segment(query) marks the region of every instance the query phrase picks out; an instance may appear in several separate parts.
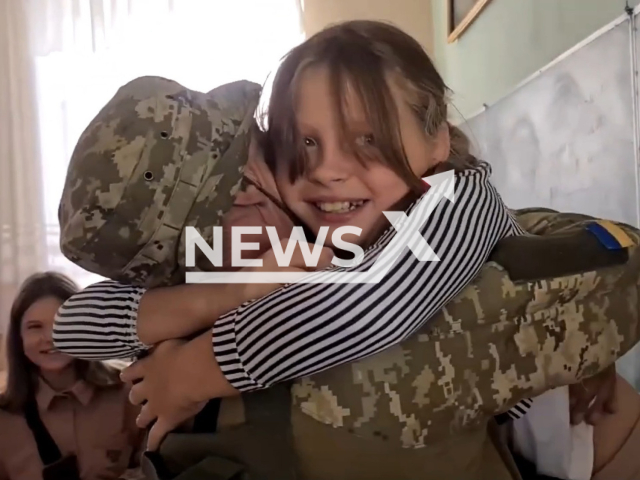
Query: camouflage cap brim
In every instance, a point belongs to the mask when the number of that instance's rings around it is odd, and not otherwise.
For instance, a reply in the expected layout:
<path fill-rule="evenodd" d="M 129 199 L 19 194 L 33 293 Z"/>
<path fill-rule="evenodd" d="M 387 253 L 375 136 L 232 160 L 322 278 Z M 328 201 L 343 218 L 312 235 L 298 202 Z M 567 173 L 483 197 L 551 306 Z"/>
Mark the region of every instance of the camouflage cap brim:
<path fill-rule="evenodd" d="M 61 232 L 60 247 L 65 256 L 80 267 L 102 276 L 146 287 L 175 283 L 184 272 L 183 232 L 186 225 L 195 226 L 205 238 L 232 206 L 248 157 L 251 131 L 261 90 L 259 85 L 246 80 L 221 86 L 206 94 L 190 90 L 174 81 L 158 77 L 141 77 L 123 86 L 91 122 L 81 136 L 71 158 L 60 204 L 59 215 Z"/>

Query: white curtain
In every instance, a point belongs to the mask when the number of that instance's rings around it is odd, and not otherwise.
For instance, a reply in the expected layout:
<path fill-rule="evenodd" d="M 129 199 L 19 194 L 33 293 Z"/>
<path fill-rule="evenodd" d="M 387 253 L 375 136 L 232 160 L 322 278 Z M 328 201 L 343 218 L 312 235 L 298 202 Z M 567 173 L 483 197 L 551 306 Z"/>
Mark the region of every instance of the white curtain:
<path fill-rule="evenodd" d="M 11 301 L 20 282 L 30 273 L 46 265 L 44 198 L 42 194 L 42 177 L 40 173 L 40 159 L 38 121 L 38 112 L 34 93 L 36 81 L 33 63 L 31 59 L 27 33 L 28 20 L 20 0 L 0 0 L 0 328 L 6 320 Z"/>
<path fill-rule="evenodd" d="M 159 75 L 173 79 L 190 88 L 206 91 L 226 82 L 243 79 L 264 83 L 282 55 L 305 38 L 301 26 L 299 0 L 0 0 L 0 222 L 2 236 L 0 240 L 0 332 L 16 287 L 29 273 L 47 268 L 67 273 L 83 286 L 100 279 L 69 263 L 59 252 L 58 204 L 69 158 L 79 136 L 90 120 L 123 83 L 142 75 Z"/>

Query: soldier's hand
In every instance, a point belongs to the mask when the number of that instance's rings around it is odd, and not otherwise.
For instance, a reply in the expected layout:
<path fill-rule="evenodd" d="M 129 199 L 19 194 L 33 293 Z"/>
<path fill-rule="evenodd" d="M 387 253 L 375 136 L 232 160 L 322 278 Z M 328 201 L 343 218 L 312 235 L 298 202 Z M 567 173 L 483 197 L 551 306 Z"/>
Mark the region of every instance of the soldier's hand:
<path fill-rule="evenodd" d="M 616 383 L 617 375 L 615 364 L 592 377 L 591 377 L 569 387 L 571 424 L 576 425 L 584 421 L 592 425 L 596 425 L 604 415 L 615 413 L 617 409 L 616 400 Z"/>

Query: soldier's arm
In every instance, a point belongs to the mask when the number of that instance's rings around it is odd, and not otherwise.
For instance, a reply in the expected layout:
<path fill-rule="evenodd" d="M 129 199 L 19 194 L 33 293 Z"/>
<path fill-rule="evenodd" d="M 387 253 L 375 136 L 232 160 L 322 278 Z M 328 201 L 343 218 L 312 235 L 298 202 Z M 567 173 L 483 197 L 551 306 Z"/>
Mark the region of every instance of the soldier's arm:
<path fill-rule="evenodd" d="M 525 396 L 534 397 L 552 388 L 574 384 L 611 366 L 640 341 L 640 231 L 628 225 L 604 222 L 599 234 L 587 231 L 595 222 L 588 216 L 540 211 L 542 222 L 537 222 L 535 228 L 546 234 L 560 234 L 545 238 L 522 237 L 506 239 L 494 253 L 493 260 L 508 272 L 508 279 L 497 269 L 486 269 L 476 283 L 500 284 L 503 311 L 518 312 L 514 321 L 476 327 L 470 324 L 466 327 L 468 334 L 462 343 L 452 335 L 440 340 L 446 351 L 458 351 L 459 369 L 470 360 L 471 349 L 466 359 L 460 348 L 467 340 L 473 351 L 474 362 L 485 361 L 487 377 L 478 382 L 480 395 L 489 411 L 506 409 Z M 444 310 L 445 317 L 469 302 L 479 302 L 473 292 L 463 294 Z M 524 247 L 529 253 L 528 258 L 518 262 L 515 252 Z M 524 216 L 518 215 L 526 227 L 531 227 Z M 533 263 L 529 257 L 538 259 Z"/>
<path fill-rule="evenodd" d="M 516 418 L 525 414 L 530 405 L 517 404 L 554 388 L 574 384 L 609 367 L 640 340 L 640 236 L 638 230 L 619 224 L 634 245 L 627 249 L 612 242 L 603 242 L 586 229 L 583 219 L 570 215 L 538 210 L 525 216 L 516 211 L 516 219 L 530 231 L 542 233 L 543 237 L 509 237 L 501 241 L 489 261 L 471 283 L 415 334 L 396 347 L 348 366 L 324 371 L 295 384 L 296 404 L 324 423 L 362 431 L 376 422 L 361 422 L 373 411 L 399 424 L 398 432 L 406 432 L 406 417 L 413 421 L 416 441 L 423 442 L 425 431 L 430 439 L 449 438 L 454 433 L 476 427 L 488 417 L 508 411 Z M 328 391 L 337 409 L 323 409 L 321 403 Z M 362 396 L 373 399 L 374 405 L 363 409 Z M 559 238 L 546 238 L 555 233 L 561 234 Z M 397 411 L 403 414 L 398 421 Z"/>

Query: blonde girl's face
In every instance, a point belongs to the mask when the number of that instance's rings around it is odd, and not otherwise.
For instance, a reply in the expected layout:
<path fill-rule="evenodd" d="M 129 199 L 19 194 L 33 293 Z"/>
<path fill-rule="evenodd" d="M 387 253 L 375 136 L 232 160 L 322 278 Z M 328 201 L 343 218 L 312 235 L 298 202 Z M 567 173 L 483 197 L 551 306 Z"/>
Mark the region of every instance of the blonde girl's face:
<path fill-rule="evenodd" d="M 370 125 L 359 97 L 353 90 L 347 88 L 344 115 L 351 138 L 346 138 L 352 148 L 345 144 L 345 136 L 340 130 L 330 86 L 328 69 L 313 66 L 302 73 L 297 94 L 296 120 L 298 131 L 303 139 L 309 162 L 305 175 L 291 182 L 287 166 L 279 166 L 276 175 L 277 185 L 284 202 L 314 234 L 318 234 L 323 226 L 329 228 L 324 242 L 325 246 L 333 246 L 332 235 L 336 229 L 346 226 L 360 228 L 362 233 L 341 235 L 344 241 L 361 245 L 368 245 L 381 228 L 389 225 L 382 212 L 390 209 L 410 192 L 408 185 L 390 168 L 376 161 L 361 162 L 354 153 L 359 150 L 367 157 L 376 156 L 376 148 Z M 389 86 L 397 109 L 402 145 L 410 166 L 415 175 L 420 177 L 431 167 L 447 159 L 449 151 L 448 128 L 443 128 L 433 137 L 429 138 L 400 90 L 392 81 Z"/>

